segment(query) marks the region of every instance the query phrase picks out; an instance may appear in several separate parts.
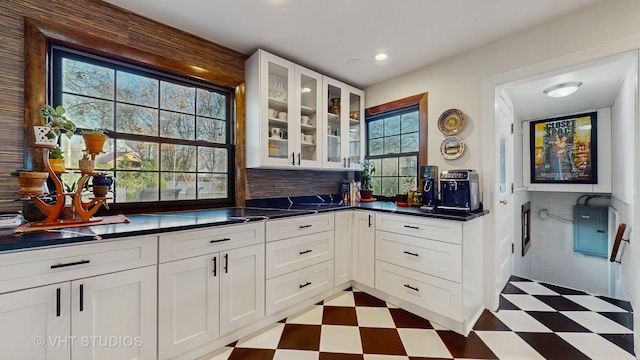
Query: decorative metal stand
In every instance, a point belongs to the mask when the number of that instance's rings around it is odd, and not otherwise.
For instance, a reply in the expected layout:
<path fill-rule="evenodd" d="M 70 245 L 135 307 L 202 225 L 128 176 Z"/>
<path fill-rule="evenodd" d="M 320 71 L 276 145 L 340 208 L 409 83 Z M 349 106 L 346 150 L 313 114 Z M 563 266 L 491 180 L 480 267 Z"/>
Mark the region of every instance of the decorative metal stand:
<path fill-rule="evenodd" d="M 57 200 L 53 203 L 47 203 L 45 200 L 49 194 L 41 192 L 37 193 L 32 193 L 20 191 L 16 194 L 22 196 L 21 200 L 32 202 L 46 215 L 46 219 L 41 222 L 30 223 L 30 227 L 47 227 L 58 224 L 79 224 L 95 222 L 102 220 L 100 217 L 92 217 L 109 197 L 94 197 L 89 199 L 89 201 L 83 201 L 82 196 L 82 191 L 86 183 L 95 173 L 83 173 L 77 184 L 76 192 L 64 192 L 64 187 L 62 181 L 52 168 L 49 161 L 49 151 L 55 147 L 54 145 L 38 144 L 34 144 L 33 147 L 42 149 L 44 166 L 55 186 L 56 192 L 55 196 Z M 73 206 L 80 219 L 59 219 L 65 208 L 67 196 L 71 198 Z M 91 156 L 94 161 L 96 154 L 92 153 Z"/>

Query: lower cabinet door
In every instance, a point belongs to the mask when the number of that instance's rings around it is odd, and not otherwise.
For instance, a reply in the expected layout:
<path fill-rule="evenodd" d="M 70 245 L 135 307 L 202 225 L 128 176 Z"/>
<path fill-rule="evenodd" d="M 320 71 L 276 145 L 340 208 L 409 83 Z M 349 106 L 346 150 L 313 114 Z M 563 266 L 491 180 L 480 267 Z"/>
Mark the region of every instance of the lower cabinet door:
<path fill-rule="evenodd" d="M 294 305 L 330 289 L 333 287 L 333 261 L 330 260 L 325 262 L 267 280 L 266 285 L 266 314 L 270 315 Z"/>
<path fill-rule="evenodd" d="M 462 285 L 457 283 L 432 276 L 381 261 L 376 261 L 376 287 L 377 289 L 422 307 L 458 321 L 462 321 Z"/>
<path fill-rule="evenodd" d="M 221 253 L 220 266 L 220 334 L 222 335 L 252 323 L 264 317 L 265 275 L 265 250 L 264 243 L 235 249 Z"/>
<path fill-rule="evenodd" d="M 0 359 L 58 360 L 70 359 L 71 349 L 69 306 L 70 282 L 46 286 L 0 295 Z"/>
<path fill-rule="evenodd" d="M 72 349 L 72 359 L 117 359 L 121 360 L 146 359 L 153 359 L 157 357 L 156 350 L 157 344 L 156 340 L 157 296 L 156 266 L 149 266 L 141 268 L 71 281 L 71 326 L 76 342 Z"/>
<path fill-rule="evenodd" d="M 218 264 L 220 260 L 219 253 L 165 263 L 159 265 L 158 306 L 158 323 L 159 359 L 167 359 L 198 347 L 214 340 L 219 336 L 219 282 L 220 276 Z"/>

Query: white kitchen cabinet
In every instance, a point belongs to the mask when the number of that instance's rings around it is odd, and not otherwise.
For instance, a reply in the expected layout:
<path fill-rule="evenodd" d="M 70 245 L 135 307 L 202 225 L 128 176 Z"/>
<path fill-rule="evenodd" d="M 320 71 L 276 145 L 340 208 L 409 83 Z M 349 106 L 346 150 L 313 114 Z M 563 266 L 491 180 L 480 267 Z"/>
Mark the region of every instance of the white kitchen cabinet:
<path fill-rule="evenodd" d="M 159 359 L 171 358 L 205 345 L 228 333 L 264 318 L 265 289 L 264 236 L 264 222 L 248 224 L 227 226 L 200 230 L 176 232 L 160 235 L 160 245 L 161 263 L 159 267 L 159 302 L 158 307 Z M 193 257 L 194 253 L 205 254 Z"/>
<path fill-rule="evenodd" d="M 352 239 L 352 264 L 353 280 L 367 286 L 373 288 L 375 284 L 375 235 L 376 213 L 369 211 L 354 211 L 354 225 Z"/>
<path fill-rule="evenodd" d="M 375 285 L 376 289 L 394 297 L 386 301 L 400 300 L 416 306 L 413 311 L 461 334 L 467 335 L 483 310 L 483 277 L 482 246 L 483 218 L 464 222 L 385 213 L 376 217 L 376 270 Z M 404 303 L 400 302 L 396 304 L 402 307 Z"/>
<path fill-rule="evenodd" d="M 61 360 L 70 358 L 70 344 L 67 342 L 71 333 L 70 310 L 70 282 L 29 289 L 0 295 L 0 359 Z M 54 343 L 58 338 L 60 342 Z"/>
<path fill-rule="evenodd" d="M 300 168 L 359 169 L 364 150 L 363 131 L 364 92 L 262 50 L 258 50 L 246 61 L 245 68 L 246 90 L 246 130 L 247 167 L 252 168 L 260 167 L 292 169 Z M 341 106 L 330 108 L 331 99 L 337 99 Z"/>
<path fill-rule="evenodd" d="M 262 50 L 259 50 L 247 60 L 245 75 L 246 80 L 247 138 L 247 167 L 308 168 L 317 168 L 321 167 L 319 133 L 318 129 L 322 119 L 320 116 L 322 75 Z"/>
<path fill-rule="evenodd" d="M 323 168 L 361 170 L 361 165 L 364 155 L 364 92 L 353 87 L 328 77 L 324 75 L 323 80 L 324 108 L 324 121 L 326 125 L 322 128 L 323 138 Z"/>
<path fill-rule="evenodd" d="M 156 358 L 157 296 L 156 265 L 147 267 L 72 281 L 71 286 L 71 323 L 72 333 L 76 338 L 76 343 L 72 350 L 72 359 L 148 359 Z"/>
<path fill-rule="evenodd" d="M 95 242 L 44 249 L 36 249 L 0 254 L 1 273 L 0 284 L 1 291 L 14 291 L 0 294 L 0 336 L 0 359 L 135 359 L 156 357 L 156 318 L 157 314 L 156 275 L 157 239 L 154 235 L 136 238 L 120 239 L 116 241 Z"/>
<path fill-rule="evenodd" d="M 304 216 L 299 216 L 268 221 L 266 225 L 267 254 L 266 309 L 267 316 L 292 307 L 327 291 L 333 288 L 334 280 L 334 213 L 329 213 Z"/>
<path fill-rule="evenodd" d="M 352 279 L 351 257 L 352 253 L 352 244 L 351 237 L 353 226 L 353 210 L 334 212 L 335 219 L 334 220 L 335 231 L 334 240 L 334 283 L 336 286 L 347 283 Z"/>

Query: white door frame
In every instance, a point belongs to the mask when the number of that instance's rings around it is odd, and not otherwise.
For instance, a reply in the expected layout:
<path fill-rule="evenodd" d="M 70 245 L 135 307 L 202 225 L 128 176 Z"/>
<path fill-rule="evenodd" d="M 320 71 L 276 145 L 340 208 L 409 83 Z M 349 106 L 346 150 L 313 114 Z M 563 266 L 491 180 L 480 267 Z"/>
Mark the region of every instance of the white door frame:
<path fill-rule="evenodd" d="M 529 81 L 537 76 L 561 69 L 629 51 L 640 50 L 640 35 L 624 40 L 585 50 L 485 78 L 482 80 L 481 89 L 483 155 L 482 160 L 482 186 L 484 207 L 489 210 L 497 208 L 499 194 L 495 190 L 499 181 L 496 177 L 496 161 L 499 149 L 497 145 L 498 138 L 498 131 L 496 127 L 496 104 L 500 90 L 507 86 Z M 497 281 L 496 241 L 497 217 L 490 212 L 485 219 L 484 244 L 484 297 L 485 307 L 492 310 L 496 310 L 499 303 L 499 293 L 496 293 Z M 634 200 L 635 223 L 640 225 L 640 194 L 636 192 Z M 636 129 L 635 153 L 636 159 L 640 159 L 640 125 Z M 635 278 L 636 299 L 640 300 L 640 275 Z M 633 255 L 633 260 L 640 261 L 640 247 L 637 247 Z M 636 167 L 636 179 L 640 178 L 640 167 Z M 637 231 L 634 237 L 638 238 Z"/>

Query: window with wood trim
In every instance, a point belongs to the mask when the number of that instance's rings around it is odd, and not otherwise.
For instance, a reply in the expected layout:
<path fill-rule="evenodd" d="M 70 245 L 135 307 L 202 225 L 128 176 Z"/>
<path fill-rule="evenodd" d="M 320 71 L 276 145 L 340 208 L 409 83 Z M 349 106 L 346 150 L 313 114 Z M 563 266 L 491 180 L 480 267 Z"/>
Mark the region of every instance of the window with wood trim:
<path fill-rule="evenodd" d="M 396 194 L 420 188 L 419 167 L 427 164 L 427 93 L 406 98 L 366 109 L 366 142 L 367 158 L 373 161 L 376 170 L 372 177 L 375 197 L 382 199 L 392 199 Z"/>
<path fill-rule="evenodd" d="M 233 93 L 231 89 L 85 52 L 53 45 L 50 49 L 51 104 L 65 106 L 68 116 L 79 128 L 71 139 L 61 136 L 60 145 L 65 154 L 66 166 L 71 170 L 63 175 L 64 183 L 73 184 L 81 175 L 75 171 L 84 146 L 81 135 L 82 130 L 101 128 L 107 131 L 109 138 L 103 153 L 96 157 L 96 170 L 113 170 L 116 179 L 115 190 L 111 207 L 118 208 L 156 209 L 168 205 L 176 206 L 187 201 L 231 206 L 234 202 L 234 187 L 233 102 Z"/>

